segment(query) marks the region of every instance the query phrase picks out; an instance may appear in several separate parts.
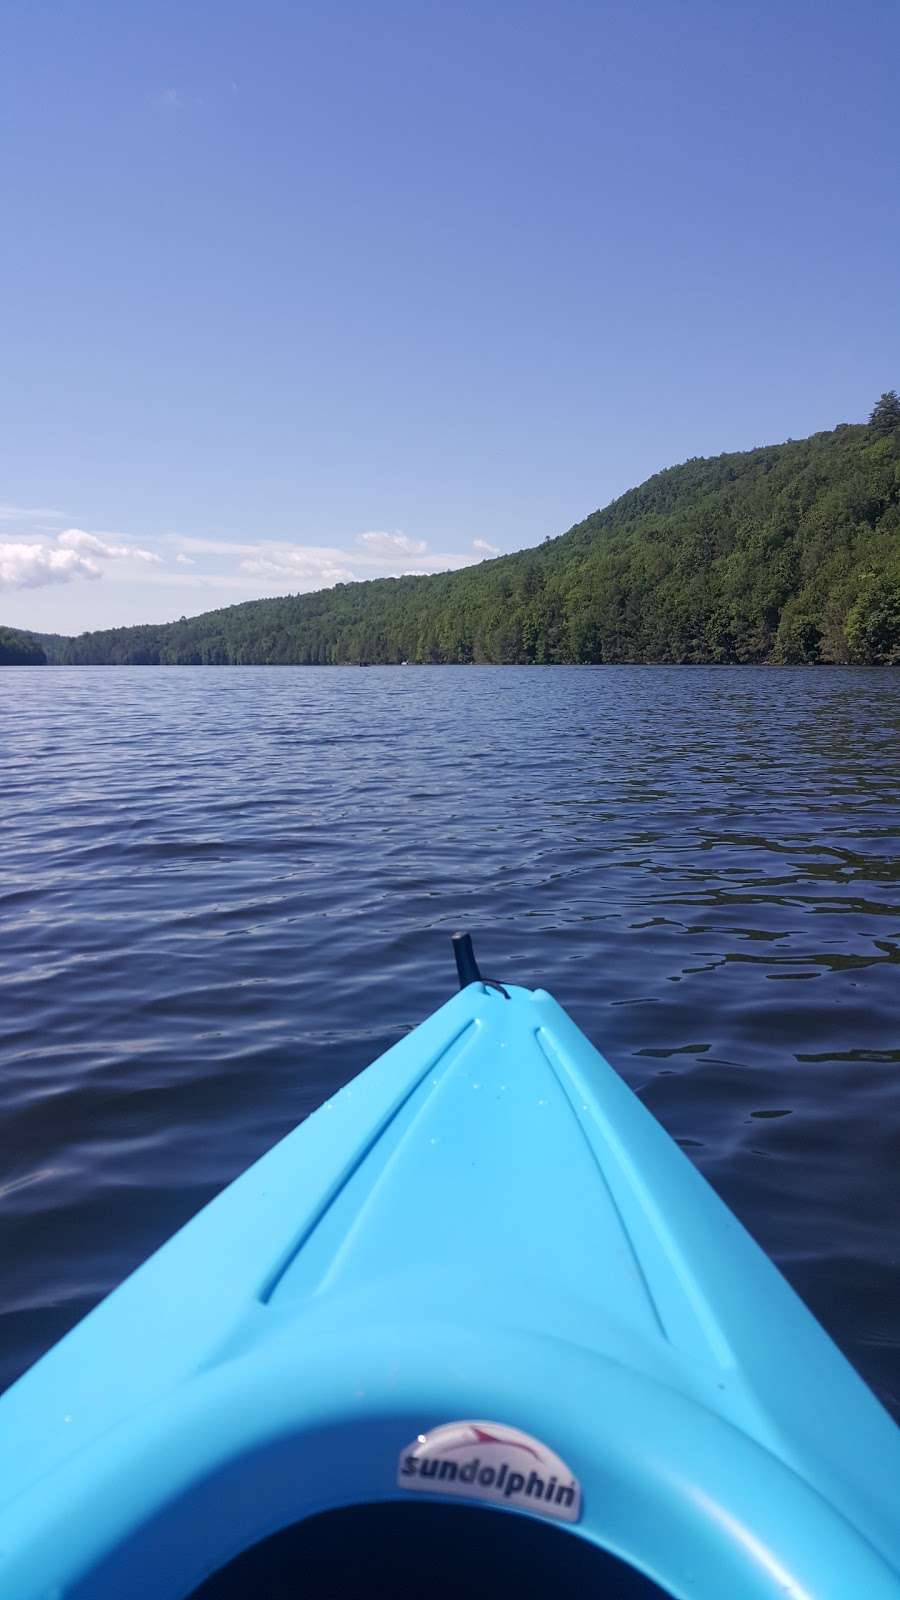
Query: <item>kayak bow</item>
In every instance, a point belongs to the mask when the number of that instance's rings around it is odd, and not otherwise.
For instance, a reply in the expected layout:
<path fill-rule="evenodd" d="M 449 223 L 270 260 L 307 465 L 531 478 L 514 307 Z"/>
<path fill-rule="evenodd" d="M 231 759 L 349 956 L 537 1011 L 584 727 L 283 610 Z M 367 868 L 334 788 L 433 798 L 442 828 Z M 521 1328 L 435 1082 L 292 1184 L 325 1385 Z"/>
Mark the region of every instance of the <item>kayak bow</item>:
<path fill-rule="evenodd" d="M 363 1072 L 223 1192 L 27 1373 L 0 1401 L 0 1594 L 7 1600 L 180 1600 L 189 1595 L 313 1596 L 390 1590 L 389 1576 L 408 1594 L 559 1593 L 574 1587 L 601 1597 L 668 1595 L 683 1600 L 899 1600 L 900 1433 L 773 1266 L 664 1131 L 548 993 L 483 980 L 466 939 L 456 947 L 462 991 Z"/>

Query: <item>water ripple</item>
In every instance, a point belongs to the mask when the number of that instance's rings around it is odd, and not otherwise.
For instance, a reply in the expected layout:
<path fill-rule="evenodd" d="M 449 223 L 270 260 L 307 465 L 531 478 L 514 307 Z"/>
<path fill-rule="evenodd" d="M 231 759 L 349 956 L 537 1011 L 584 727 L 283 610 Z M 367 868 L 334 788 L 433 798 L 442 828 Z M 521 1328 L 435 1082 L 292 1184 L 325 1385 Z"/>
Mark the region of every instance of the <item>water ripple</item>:
<path fill-rule="evenodd" d="M 890 672 L 848 669 L 411 669 L 5 670 L 2 680 L 0 1118 L 0 1219 L 9 1266 L 0 1295 L 0 1383 L 11 1378 L 240 1169 L 451 992 L 450 929 L 471 926 L 488 969 L 554 990 L 767 1248 L 880 1395 L 900 1414 L 900 1287 L 895 1224 L 900 1196 L 898 973 L 900 947 L 900 683 Z"/>

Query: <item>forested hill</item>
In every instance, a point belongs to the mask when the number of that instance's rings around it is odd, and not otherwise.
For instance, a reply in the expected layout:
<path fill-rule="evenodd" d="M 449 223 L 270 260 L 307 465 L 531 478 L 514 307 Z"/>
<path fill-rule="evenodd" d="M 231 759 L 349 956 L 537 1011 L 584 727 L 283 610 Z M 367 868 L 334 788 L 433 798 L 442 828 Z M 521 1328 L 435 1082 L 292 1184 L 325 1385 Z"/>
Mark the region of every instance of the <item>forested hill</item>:
<path fill-rule="evenodd" d="M 133 627 L 44 642 L 52 661 L 147 664 L 477 662 L 532 663 L 649 662 L 900 662 L 900 401 L 890 394 L 880 401 L 868 425 L 844 425 L 804 440 L 689 462 L 661 472 L 562 535 L 531 549 L 452 573 L 338 585 L 319 593 L 246 603 L 167 625 Z"/>
<path fill-rule="evenodd" d="M 46 653 L 34 635 L 24 633 L 18 630 L 0 626 L 0 666 L 15 665 L 45 665 L 47 660 Z"/>

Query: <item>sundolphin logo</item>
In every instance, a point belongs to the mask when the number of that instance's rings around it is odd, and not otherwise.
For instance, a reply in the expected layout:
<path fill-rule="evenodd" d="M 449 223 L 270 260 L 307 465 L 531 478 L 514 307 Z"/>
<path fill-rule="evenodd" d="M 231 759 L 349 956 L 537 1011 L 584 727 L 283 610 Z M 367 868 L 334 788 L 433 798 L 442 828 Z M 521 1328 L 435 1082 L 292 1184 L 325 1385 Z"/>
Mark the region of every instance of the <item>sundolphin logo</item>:
<path fill-rule="evenodd" d="M 526 1508 L 538 1516 L 568 1522 L 577 1522 L 581 1512 L 581 1487 L 563 1460 L 540 1441 L 515 1428 L 491 1422 L 459 1421 L 440 1426 L 418 1436 L 399 1456 L 396 1482 L 408 1491 L 451 1495 Z"/>

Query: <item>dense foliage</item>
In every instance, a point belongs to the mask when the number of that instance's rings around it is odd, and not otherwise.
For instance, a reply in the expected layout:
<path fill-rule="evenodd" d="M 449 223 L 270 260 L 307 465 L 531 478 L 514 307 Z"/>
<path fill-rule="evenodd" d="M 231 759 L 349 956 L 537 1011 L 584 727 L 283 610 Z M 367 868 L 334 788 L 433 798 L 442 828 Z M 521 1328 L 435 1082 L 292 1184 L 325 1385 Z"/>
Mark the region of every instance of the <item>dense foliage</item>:
<path fill-rule="evenodd" d="M 78 662 L 166 664 L 420 662 L 900 662 L 900 402 L 893 392 L 881 397 L 867 425 L 845 425 L 804 440 L 708 459 L 697 458 L 659 473 L 555 540 L 454 573 L 338 585 L 315 594 L 252 602 L 163 626 L 131 627 L 46 643 L 51 659 Z"/>
<path fill-rule="evenodd" d="M 870 424 L 878 434 L 888 434 L 900 426 L 900 398 L 894 390 L 882 393 L 870 416 Z"/>
<path fill-rule="evenodd" d="M 40 643 L 32 636 L 7 627 L 0 626 L 0 666 L 17 665 L 46 665 L 47 657 Z"/>

